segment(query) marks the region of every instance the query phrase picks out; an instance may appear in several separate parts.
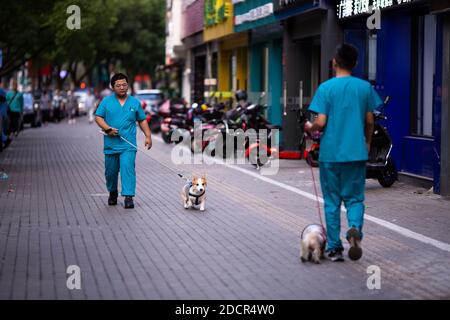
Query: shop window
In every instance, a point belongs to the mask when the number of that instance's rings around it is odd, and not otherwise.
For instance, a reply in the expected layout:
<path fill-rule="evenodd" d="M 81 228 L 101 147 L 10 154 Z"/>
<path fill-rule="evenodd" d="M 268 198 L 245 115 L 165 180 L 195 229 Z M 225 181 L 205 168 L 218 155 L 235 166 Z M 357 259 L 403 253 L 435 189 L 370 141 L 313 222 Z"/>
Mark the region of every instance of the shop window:
<path fill-rule="evenodd" d="M 414 25 L 414 38 L 415 44 L 413 48 L 414 59 L 412 93 L 413 91 L 413 106 L 411 123 L 412 127 L 412 134 L 424 136 L 432 136 L 433 108 L 433 92 L 435 72 L 436 56 L 436 17 L 432 15 L 416 17 Z"/>
<path fill-rule="evenodd" d="M 377 73 L 377 34 L 375 33 L 369 32 L 367 43 L 367 71 L 368 79 L 371 83 L 376 81 Z"/>

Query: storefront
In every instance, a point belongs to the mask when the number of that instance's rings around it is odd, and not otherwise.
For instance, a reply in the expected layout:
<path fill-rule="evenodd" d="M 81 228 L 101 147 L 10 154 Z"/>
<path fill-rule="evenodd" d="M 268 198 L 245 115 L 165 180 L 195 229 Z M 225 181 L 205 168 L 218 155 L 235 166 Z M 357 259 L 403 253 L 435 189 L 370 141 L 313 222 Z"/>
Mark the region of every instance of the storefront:
<path fill-rule="evenodd" d="M 274 15 L 274 6 L 272 0 L 234 0 L 235 32 L 249 32 L 249 46 L 248 53 L 249 66 L 248 85 L 249 101 L 257 101 L 263 91 L 266 94 L 262 103 L 268 104 L 267 117 L 272 124 L 282 124 L 281 98 L 282 90 L 282 43 L 283 29 L 277 20 Z"/>
<path fill-rule="evenodd" d="M 371 81 L 382 98 L 390 95 L 391 99 L 386 109 L 387 119 L 386 124 L 394 142 L 393 155 L 398 171 L 403 174 L 426 181 L 433 185 L 435 192 L 440 193 L 441 134 L 442 126 L 443 44 L 444 17 L 430 12 L 430 1 L 411 0 L 400 3 L 395 1 L 387 2 L 381 7 L 381 28 L 368 30 L 367 25 L 368 14 L 355 10 L 343 10 L 344 1 L 337 1 L 337 16 L 344 31 L 344 39 L 358 47 L 360 54 L 360 60 L 354 75 Z M 374 4 L 369 0 L 369 5 Z"/>
<path fill-rule="evenodd" d="M 205 88 L 204 84 L 206 72 L 207 48 L 203 41 L 204 6 L 204 1 L 200 0 L 190 0 L 185 2 L 183 9 L 182 18 L 183 18 L 182 39 L 183 44 L 186 51 L 186 58 L 185 67 L 183 73 L 183 90 L 185 99 L 190 103 L 203 101 Z"/>
<path fill-rule="evenodd" d="M 431 13 L 436 15 L 438 23 L 437 28 L 438 32 L 437 37 L 437 46 L 438 56 L 436 67 L 436 77 L 437 81 L 436 96 L 436 101 L 437 109 L 440 110 L 440 135 L 438 131 L 436 145 L 440 159 L 440 172 L 436 174 L 434 181 L 434 192 L 450 198 L 450 2 L 437 0 L 432 0 L 430 4 L 430 9 Z"/>
<path fill-rule="evenodd" d="M 235 91 L 240 89 L 247 90 L 248 64 L 248 52 L 247 48 L 248 44 L 248 36 L 247 32 L 234 34 L 233 4 L 231 0 L 205 0 L 204 39 L 207 44 L 207 78 L 210 85 L 206 91 L 206 96 L 210 95 L 211 91 L 216 91 L 216 96 L 228 100 L 233 97 Z"/>
<path fill-rule="evenodd" d="M 319 84 L 332 76 L 331 62 L 337 45 L 342 41 L 342 32 L 337 23 L 334 4 L 329 1 L 297 0 L 289 1 L 274 1 L 275 16 L 282 24 L 284 28 L 283 39 L 283 79 L 282 84 L 283 140 L 281 147 L 284 152 L 295 152 L 299 153 L 302 130 L 297 120 L 297 114 L 294 108 L 307 108 Z"/>

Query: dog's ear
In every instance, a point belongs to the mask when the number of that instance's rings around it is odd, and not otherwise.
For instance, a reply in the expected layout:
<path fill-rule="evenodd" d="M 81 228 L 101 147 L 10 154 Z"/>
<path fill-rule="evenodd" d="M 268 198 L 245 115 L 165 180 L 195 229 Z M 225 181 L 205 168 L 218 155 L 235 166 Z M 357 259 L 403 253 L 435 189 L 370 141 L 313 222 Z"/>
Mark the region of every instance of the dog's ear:
<path fill-rule="evenodd" d="M 206 174 L 203 174 L 202 178 L 205 185 L 207 185 L 207 181 Z"/>

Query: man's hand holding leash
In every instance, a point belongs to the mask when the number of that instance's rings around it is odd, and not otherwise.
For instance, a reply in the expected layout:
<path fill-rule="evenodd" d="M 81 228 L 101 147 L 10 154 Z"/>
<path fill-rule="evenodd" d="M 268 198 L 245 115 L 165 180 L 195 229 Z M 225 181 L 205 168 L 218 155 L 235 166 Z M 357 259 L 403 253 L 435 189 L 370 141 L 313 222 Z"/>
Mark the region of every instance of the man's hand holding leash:
<path fill-rule="evenodd" d="M 113 137 L 118 136 L 119 132 L 118 134 L 118 129 L 114 128 L 109 128 L 106 130 L 105 131 L 109 136 Z"/>

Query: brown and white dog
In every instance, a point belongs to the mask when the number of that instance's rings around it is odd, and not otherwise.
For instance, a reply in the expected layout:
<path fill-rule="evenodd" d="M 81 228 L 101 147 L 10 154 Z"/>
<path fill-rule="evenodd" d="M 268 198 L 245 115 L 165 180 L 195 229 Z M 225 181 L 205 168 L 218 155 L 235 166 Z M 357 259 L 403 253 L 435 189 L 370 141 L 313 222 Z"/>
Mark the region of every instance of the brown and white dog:
<path fill-rule="evenodd" d="M 194 175 L 192 178 L 192 181 L 190 181 L 185 185 L 183 186 L 182 190 L 181 195 L 183 202 L 184 208 L 187 209 L 199 206 L 200 211 L 204 211 L 206 202 L 206 187 L 207 183 L 206 176 L 198 177 Z"/>
<path fill-rule="evenodd" d="M 326 242 L 326 233 L 324 229 L 321 225 L 317 224 L 313 224 L 306 226 L 302 232 L 301 239 L 301 262 L 312 261 L 320 265 L 320 259 L 323 258 Z"/>

